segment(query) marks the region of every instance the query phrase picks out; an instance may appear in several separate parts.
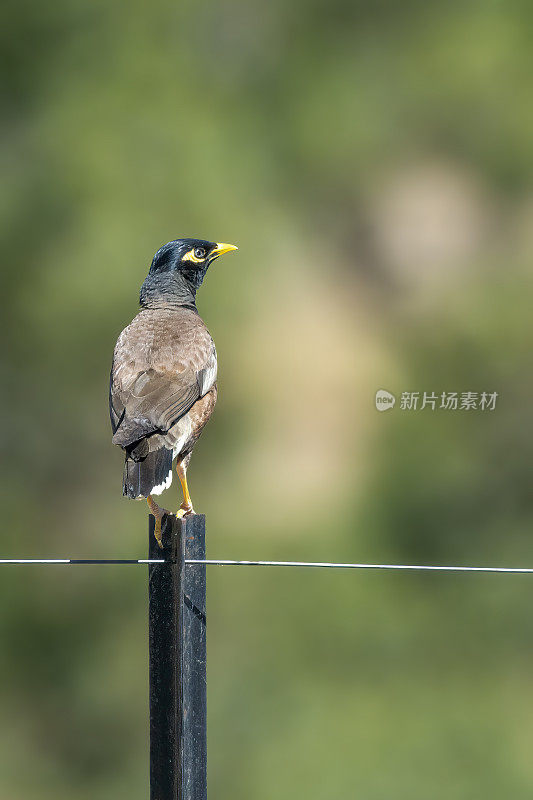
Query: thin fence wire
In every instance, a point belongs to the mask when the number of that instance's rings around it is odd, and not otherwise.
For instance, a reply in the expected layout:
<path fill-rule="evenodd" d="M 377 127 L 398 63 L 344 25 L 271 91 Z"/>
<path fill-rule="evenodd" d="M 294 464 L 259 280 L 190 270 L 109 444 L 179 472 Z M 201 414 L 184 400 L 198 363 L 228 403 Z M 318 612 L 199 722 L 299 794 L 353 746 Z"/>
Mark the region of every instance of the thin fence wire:
<path fill-rule="evenodd" d="M 533 568 L 496 567 L 488 566 L 430 565 L 384 564 L 358 563 L 314 562 L 286 561 L 255 561 L 211 559 L 203 560 L 186 560 L 184 563 L 226 566 L 260 566 L 317 568 L 335 569 L 384 570 L 466 572 L 525 574 L 533 574 Z"/>
<path fill-rule="evenodd" d="M 0 559 L 0 565 L 122 565 L 126 564 L 130 565 L 145 564 L 165 564 L 165 559 L 73 559 L 63 558 L 61 559 Z"/>
<path fill-rule="evenodd" d="M 467 566 L 455 565 L 427 565 L 352 563 L 332 562 L 276 561 L 254 560 L 204 559 L 185 559 L 184 564 L 189 565 L 224 566 L 283 567 L 370 570 L 430 571 L 437 572 L 493 573 L 516 574 L 533 574 L 533 568 L 523 567 Z M 175 563 L 164 559 L 64 559 L 0 559 L 0 565 L 140 565 Z"/>

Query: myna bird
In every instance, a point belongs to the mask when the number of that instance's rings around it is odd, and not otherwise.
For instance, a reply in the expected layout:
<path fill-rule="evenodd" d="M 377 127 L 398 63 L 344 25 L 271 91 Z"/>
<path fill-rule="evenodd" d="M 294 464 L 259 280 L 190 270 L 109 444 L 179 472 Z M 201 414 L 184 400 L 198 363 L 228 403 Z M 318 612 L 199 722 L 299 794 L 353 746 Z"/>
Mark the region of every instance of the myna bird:
<path fill-rule="evenodd" d="M 187 238 L 169 242 L 156 252 L 148 274 L 140 290 L 140 312 L 121 333 L 115 347 L 111 372 L 109 404 L 114 443 L 125 451 L 123 494 L 132 499 L 145 498 L 156 520 L 155 535 L 161 546 L 161 520 L 166 512 L 153 499 L 172 484 L 172 461 L 176 458 L 176 468 L 183 492 L 183 501 L 177 513 L 178 518 L 194 512 L 188 488 L 186 474 L 193 447 L 214 410 L 217 393 L 217 355 L 213 340 L 196 307 L 196 294 L 211 263 L 222 254 L 237 249 L 234 245 Z"/>

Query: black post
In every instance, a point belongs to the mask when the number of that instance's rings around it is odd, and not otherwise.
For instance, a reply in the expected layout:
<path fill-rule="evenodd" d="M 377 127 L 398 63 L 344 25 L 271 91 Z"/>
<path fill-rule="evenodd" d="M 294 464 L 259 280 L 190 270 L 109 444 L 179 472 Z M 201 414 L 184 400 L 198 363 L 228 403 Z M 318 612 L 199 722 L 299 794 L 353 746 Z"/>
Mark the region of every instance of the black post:
<path fill-rule="evenodd" d="M 206 565 L 184 565 L 184 559 L 205 559 L 205 516 L 193 515 L 180 520 L 170 516 L 164 517 L 162 531 L 163 549 L 159 548 L 154 536 L 154 517 L 149 518 L 149 558 L 165 558 L 166 564 L 149 565 L 149 655 L 150 691 L 150 800 L 207 800 L 206 679 Z"/>

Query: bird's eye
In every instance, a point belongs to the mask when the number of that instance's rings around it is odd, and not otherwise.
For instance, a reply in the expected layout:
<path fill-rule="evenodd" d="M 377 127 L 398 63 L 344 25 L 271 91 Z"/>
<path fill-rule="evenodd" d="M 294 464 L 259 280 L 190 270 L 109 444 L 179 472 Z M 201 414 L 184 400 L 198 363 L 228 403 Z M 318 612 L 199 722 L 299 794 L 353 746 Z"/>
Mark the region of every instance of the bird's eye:
<path fill-rule="evenodd" d="M 205 249 L 201 247 L 196 247 L 194 250 L 194 254 L 196 258 L 201 259 L 205 258 L 206 253 Z"/>

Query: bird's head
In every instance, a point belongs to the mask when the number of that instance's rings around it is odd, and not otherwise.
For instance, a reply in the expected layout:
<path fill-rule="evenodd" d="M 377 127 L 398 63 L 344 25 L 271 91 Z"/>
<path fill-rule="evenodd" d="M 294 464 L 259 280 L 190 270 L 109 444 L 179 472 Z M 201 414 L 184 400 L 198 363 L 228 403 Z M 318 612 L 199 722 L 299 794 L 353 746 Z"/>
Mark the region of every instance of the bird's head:
<path fill-rule="evenodd" d="M 151 307 L 166 305 L 194 306 L 196 292 L 201 284 L 210 265 L 215 259 L 226 253 L 238 249 L 234 244 L 218 243 L 200 239 L 185 238 L 171 241 L 160 248 L 154 255 L 148 275 L 141 289 L 140 300 L 142 306 Z"/>

